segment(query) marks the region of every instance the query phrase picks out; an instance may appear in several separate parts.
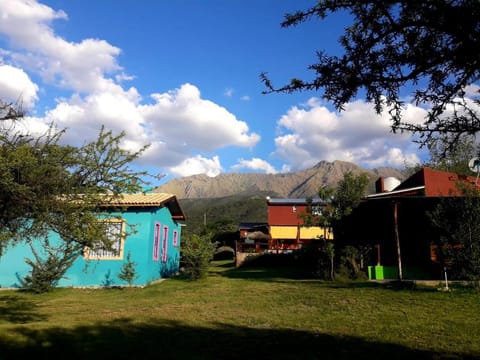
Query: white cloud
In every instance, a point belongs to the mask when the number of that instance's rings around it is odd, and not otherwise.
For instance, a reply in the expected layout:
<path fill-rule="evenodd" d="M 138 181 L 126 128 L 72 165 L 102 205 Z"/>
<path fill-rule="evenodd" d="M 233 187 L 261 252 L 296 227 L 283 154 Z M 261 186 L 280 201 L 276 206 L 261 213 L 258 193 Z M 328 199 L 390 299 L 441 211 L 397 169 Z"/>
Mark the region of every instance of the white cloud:
<path fill-rule="evenodd" d="M 120 87 L 116 87 L 115 91 L 94 93 L 85 97 L 75 95 L 68 99 L 62 99 L 54 109 L 48 111 L 44 117 L 30 118 L 31 122 L 37 124 L 36 128 L 43 129 L 40 125 L 54 123 L 59 129 L 67 128 L 64 139 L 68 143 L 78 145 L 95 138 L 102 125 L 116 133 L 125 132 L 123 146 L 132 151 L 136 151 L 148 144 L 150 145 L 139 160 L 142 165 L 168 168 L 173 167 L 175 173 L 197 172 L 203 169 L 211 174 L 216 174 L 220 166 L 214 166 L 203 158 L 190 159 L 191 154 L 199 151 L 207 153 L 229 146 L 244 147 L 252 147 L 260 140 L 258 135 L 249 133 L 248 125 L 244 122 L 236 119 L 234 115 L 216 104 L 207 100 L 201 99 L 199 90 L 193 85 L 186 84 L 178 89 L 164 94 L 154 94 L 155 104 L 145 105 L 139 104 L 139 96 L 134 88 L 124 92 Z M 192 170 L 188 170 L 189 165 Z"/>
<path fill-rule="evenodd" d="M 198 87 L 187 83 L 172 91 L 152 94 L 154 104 L 141 104 L 142 97 L 134 87 L 124 88 L 121 84 L 136 78 L 125 73 L 117 61 L 121 50 L 102 39 L 84 39 L 78 42 L 70 42 L 57 35 L 51 24 L 56 20 L 68 20 L 67 14 L 31 0 L 0 0 L 0 32 L 9 42 L 12 49 L 0 49 L 1 56 L 11 65 L 0 65 L 0 97 L 16 99 L 22 94 L 24 103 L 31 107 L 38 101 L 38 86 L 31 81 L 28 73 L 40 76 L 44 82 L 60 87 L 70 93 L 67 97 L 56 100 L 56 105 L 44 114 L 26 118 L 22 126 L 34 133 L 44 132 L 51 123 L 60 129 L 67 129 L 63 141 L 71 144 L 78 145 L 94 139 L 102 125 L 115 133 L 126 132 L 123 146 L 135 152 L 147 144 L 151 144 L 139 161 L 142 165 L 169 169 L 178 174 L 200 173 L 217 174 L 222 170 L 218 156 L 211 159 L 199 156 L 191 158 L 197 152 L 210 153 L 225 147 L 254 147 L 260 140 L 260 136 L 250 131 L 247 123 L 238 119 L 225 108 L 209 100 L 202 99 Z M 226 89 L 226 96 L 232 96 L 234 89 Z"/>
<path fill-rule="evenodd" d="M 333 161 L 338 160 L 348 161 L 364 166 L 384 166 L 403 167 L 407 163 L 420 163 L 417 146 L 413 145 L 409 134 L 393 134 L 390 130 L 390 119 L 388 114 L 377 115 L 370 104 L 361 101 L 357 101 L 347 104 L 344 111 L 340 113 L 330 111 L 316 99 L 311 99 L 304 108 L 292 107 L 278 122 L 279 135 L 275 139 L 276 150 L 275 155 L 290 164 L 292 170 L 302 169 L 312 166 L 321 160 Z M 422 122 L 426 111 L 413 106 L 406 106 L 404 119 L 414 122 Z"/>
<path fill-rule="evenodd" d="M 239 162 L 231 167 L 233 171 L 238 171 L 242 169 L 250 169 L 256 171 L 261 171 L 270 174 L 276 174 L 277 172 L 273 166 L 265 160 L 257 158 L 253 158 L 250 160 L 240 159 Z"/>
<path fill-rule="evenodd" d="M 480 96 L 479 91 L 480 93 L 480 85 L 476 84 L 472 84 L 467 86 L 464 88 L 466 95 L 467 96 L 474 98 L 478 98 Z"/>
<path fill-rule="evenodd" d="M 32 109 L 38 97 L 37 95 L 38 87 L 23 70 L 9 65 L 0 65 L 0 98 L 5 101 L 12 102 L 20 101 L 24 109 L 28 110 Z"/>
<path fill-rule="evenodd" d="M 237 119 L 234 115 L 224 108 L 208 100 L 202 99 L 198 88 L 190 84 L 184 84 L 179 89 L 161 94 L 153 94 L 152 98 L 157 102 L 155 104 L 141 106 L 141 113 L 145 120 L 145 124 L 155 137 L 161 139 L 169 139 L 173 142 L 180 142 L 189 148 L 199 150 L 203 152 L 209 152 L 229 146 L 248 147 L 253 147 L 260 141 L 260 135 L 253 133 L 249 133 L 249 128 L 246 122 Z"/>
<path fill-rule="evenodd" d="M 229 147 L 252 149 L 260 142 L 260 136 L 251 130 L 248 124 L 220 105 L 202 97 L 199 89 L 194 85 L 186 83 L 176 89 L 151 94 L 152 103 L 141 102 L 149 94 L 140 94 L 135 87 L 126 88 L 123 83 L 137 78 L 125 72 L 118 62 L 121 49 L 101 39 L 84 39 L 78 42 L 72 42 L 57 35 L 51 25 L 56 21 L 68 21 L 68 16 L 62 11 L 56 11 L 33 0 L 0 0 L 0 35 L 9 42 L 10 49 L 0 49 L 1 62 L 0 71 L 0 98 L 15 100 L 22 96 L 25 107 L 33 108 L 39 101 L 39 86 L 31 80 L 41 78 L 45 82 L 65 89 L 65 98 L 56 99 L 56 105 L 44 114 L 26 118 L 22 126 L 32 132 L 44 132 L 51 123 L 67 130 L 64 140 L 75 145 L 95 138 L 102 124 L 116 133 L 125 131 L 124 147 L 136 151 L 146 144 L 151 144 L 138 162 L 143 165 L 169 170 L 179 176 L 205 173 L 212 177 L 223 171 L 217 151 Z M 370 166 L 402 166 L 405 162 L 418 160 L 416 145 L 412 145 L 409 134 L 391 134 L 388 116 L 377 116 L 368 104 L 361 102 L 349 103 L 341 114 L 329 110 L 313 97 L 302 107 L 293 107 L 278 121 L 274 155 L 284 162 L 281 172 L 294 171 L 312 166 L 321 160 L 344 160 Z M 249 160 L 242 159 L 231 169 L 249 169 L 275 174 L 275 168 L 265 160 L 254 158 Z M 405 121 L 422 122 L 426 111 L 409 104 L 405 111 Z M 234 88 L 227 88 L 224 95 L 230 97 L 234 95 Z M 477 84 L 467 88 L 469 93 L 478 90 Z M 249 101 L 249 96 L 242 96 L 240 100 Z"/>
<path fill-rule="evenodd" d="M 118 83 L 126 81 L 131 81 L 135 79 L 137 77 L 130 75 L 127 74 L 123 72 L 121 73 L 116 75 L 115 78 L 115 79 Z"/>
<path fill-rule="evenodd" d="M 38 118 L 37 121 L 41 121 L 45 123 L 54 123 L 59 128 L 64 128 L 68 129 L 65 135 L 64 140 L 75 145 L 79 145 L 88 140 L 92 140 L 97 134 L 102 125 L 115 133 L 126 132 L 126 140 L 135 141 L 139 144 L 135 148 L 139 148 L 149 141 L 142 127 L 142 118 L 138 110 L 136 102 L 137 97 L 131 92 L 117 91 L 117 93 L 111 92 L 96 93 L 83 98 L 74 95 L 69 99 L 64 99 L 58 103 L 54 109 L 48 111 L 43 118 Z"/>
<path fill-rule="evenodd" d="M 220 162 L 219 157 L 215 156 L 211 159 L 205 158 L 199 155 L 191 158 L 186 159 L 181 163 L 177 166 L 171 167 L 170 171 L 176 175 L 184 177 L 199 174 L 205 174 L 208 176 L 213 177 L 218 175 L 222 172 L 222 168 Z"/>
<path fill-rule="evenodd" d="M 122 68 L 117 64 L 116 57 L 120 54 L 120 49 L 103 40 L 91 39 L 85 39 L 78 43 L 68 42 L 56 35 L 50 26 L 52 21 L 58 19 L 67 19 L 67 15 L 62 11 L 55 11 L 44 5 L 32 0 L 0 0 L 0 32 L 6 36 L 15 50 L 10 52 L 11 61 L 21 64 L 26 68 L 39 74 L 45 81 L 71 90 L 83 92 L 106 91 L 113 85 L 113 81 L 105 77 L 105 74 L 118 71 Z"/>

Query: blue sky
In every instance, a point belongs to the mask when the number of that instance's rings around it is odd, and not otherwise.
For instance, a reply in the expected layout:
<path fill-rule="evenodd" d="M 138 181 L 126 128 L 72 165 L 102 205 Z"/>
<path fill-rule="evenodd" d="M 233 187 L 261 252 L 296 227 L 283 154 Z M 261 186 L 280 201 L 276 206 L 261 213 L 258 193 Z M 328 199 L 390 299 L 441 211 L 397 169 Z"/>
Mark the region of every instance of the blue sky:
<path fill-rule="evenodd" d="M 367 168 L 383 166 L 401 167 L 421 161 L 423 155 L 408 134 L 391 134 L 387 115 L 377 116 L 370 105 L 358 100 L 346 105 L 345 111 L 338 113 L 315 92 L 263 95 L 264 86 L 259 79 L 260 72 L 267 72 L 274 84 L 283 85 L 293 77 L 310 78 L 314 75 L 305 69 L 315 61 L 315 50 L 324 50 L 335 55 L 339 50 L 337 41 L 347 18 L 341 14 L 323 22 L 313 20 L 297 27 L 284 29 L 279 26 L 285 13 L 310 7 L 316 1 L 230 0 L 178 0 L 174 1 L 130 0 L 75 1 L 67 0 L 0 0 L 0 98 L 9 102 L 21 98 L 28 115 L 22 127 L 33 133 L 45 131 L 50 123 L 67 131 L 63 141 L 76 145 L 94 139 L 102 125 L 115 132 L 126 131 L 123 147 L 132 150 L 151 144 L 134 166 L 154 174 L 164 174 L 163 182 L 175 177 L 203 174 L 211 176 L 231 172 L 280 173 L 305 169 L 321 161 L 345 160 Z M 426 111 L 409 104 L 405 110 L 405 120 L 422 121 Z"/>

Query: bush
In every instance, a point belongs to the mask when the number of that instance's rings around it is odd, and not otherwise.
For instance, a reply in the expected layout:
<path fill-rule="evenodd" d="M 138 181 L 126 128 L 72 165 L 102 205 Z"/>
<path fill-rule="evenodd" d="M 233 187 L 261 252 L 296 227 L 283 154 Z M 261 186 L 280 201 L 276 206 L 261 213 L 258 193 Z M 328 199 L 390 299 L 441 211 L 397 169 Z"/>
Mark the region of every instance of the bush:
<path fill-rule="evenodd" d="M 181 261 L 184 274 L 191 280 L 196 280 L 204 277 L 207 275 L 210 262 L 213 258 L 216 250 L 216 244 L 211 242 L 211 236 L 208 234 L 202 236 L 194 234 L 182 241 L 181 250 Z"/>
<path fill-rule="evenodd" d="M 301 249 L 300 254 L 300 259 L 303 264 L 308 268 L 311 273 L 313 277 L 324 280 L 333 280 L 332 260 L 334 253 L 333 243 L 329 242 L 325 242 L 313 242 L 307 245 Z"/>
<path fill-rule="evenodd" d="M 75 249 L 68 245 L 56 248 L 51 246 L 47 238 L 44 242 L 44 251 L 48 254 L 41 256 L 32 246 L 31 248 L 34 256 L 34 260 L 28 258 L 24 260 L 32 268 L 29 274 L 22 279 L 20 279 L 21 284 L 24 289 L 35 293 L 46 293 L 56 287 L 59 281 L 78 256 L 78 253 Z"/>
<path fill-rule="evenodd" d="M 138 276 L 136 270 L 136 264 L 135 262 L 131 260 L 131 256 L 130 251 L 127 255 L 126 261 L 123 265 L 119 274 L 117 275 L 119 279 L 126 282 L 132 287 L 133 283 Z"/>
<path fill-rule="evenodd" d="M 235 251 L 232 247 L 226 246 L 222 246 L 217 249 L 216 250 L 214 256 L 214 260 L 231 260 L 235 258 Z"/>

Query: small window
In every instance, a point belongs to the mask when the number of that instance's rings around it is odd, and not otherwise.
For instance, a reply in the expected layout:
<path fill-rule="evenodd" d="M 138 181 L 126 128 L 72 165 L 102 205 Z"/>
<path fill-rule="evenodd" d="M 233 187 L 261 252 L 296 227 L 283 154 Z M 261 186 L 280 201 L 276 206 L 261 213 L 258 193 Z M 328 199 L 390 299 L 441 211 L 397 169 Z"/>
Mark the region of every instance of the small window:
<path fill-rule="evenodd" d="M 173 235 L 173 246 L 178 246 L 178 230 L 174 230 Z"/>
<path fill-rule="evenodd" d="M 105 229 L 106 234 L 111 243 L 111 249 L 107 249 L 99 244 L 94 248 L 85 248 L 86 259 L 113 260 L 123 259 L 123 249 L 125 233 L 125 222 L 122 220 L 113 220 L 109 221 L 104 221 Z"/>
<path fill-rule="evenodd" d="M 157 222 L 156 222 L 154 226 L 154 231 L 153 250 L 153 261 L 158 261 L 159 259 L 160 245 L 161 227 L 161 224 Z"/>
<path fill-rule="evenodd" d="M 163 233 L 162 252 L 162 262 L 166 262 L 167 261 L 168 243 L 168 226 L 164 226 L 163 229 Z"/>

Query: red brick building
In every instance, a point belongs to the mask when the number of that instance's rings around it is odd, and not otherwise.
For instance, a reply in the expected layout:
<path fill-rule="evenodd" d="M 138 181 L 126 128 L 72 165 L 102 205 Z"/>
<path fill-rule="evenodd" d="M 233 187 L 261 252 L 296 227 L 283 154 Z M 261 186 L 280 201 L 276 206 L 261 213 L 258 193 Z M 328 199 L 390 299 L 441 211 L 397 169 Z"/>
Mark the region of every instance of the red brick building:
<path fill-rule="evenodd" d="M 336 233 L 335 243 L 339 247 L 346 245 L 363 246 L 371 246 L 373 250 L 369 265 L 382 269 L 382 278 L 441 279 L 443 275 L 443 264 L 439 263 L 435 255 L 434 246 L 439 235 L 431 223 L 427 213 L 435 209 L 442 197 L 456 197 L 461 195 L 457 187 L 458 182 L 475 186 L 477 182 L 476 176 L 464 176 L 453 173 L 434 170 L 429 168 L 423 168 L 389 191 L 385 187 L 385 179 L 380 178 L 376 183 L 376 193 L 370 195 L 346 218 L 342 220 L 341 232 Z M 401 265 L 399 269 L 399 258 Z"/>
<path fill-rule="evenodd" d="M 269 225 L 271 238 L 269 248 L 272 251 L 285 251 L 296 250 L 313 241 L 318 241 L 322 238 L 329 240 L 333 240 L 333 234 L 330 228 L 326 228 L 318 226 L 307 226 L 304 219 L 307 214 L 315 217 L 320 215 L 325 204 L 319 199 L 276 199 L 267 197 L 267 221 Z"/>

